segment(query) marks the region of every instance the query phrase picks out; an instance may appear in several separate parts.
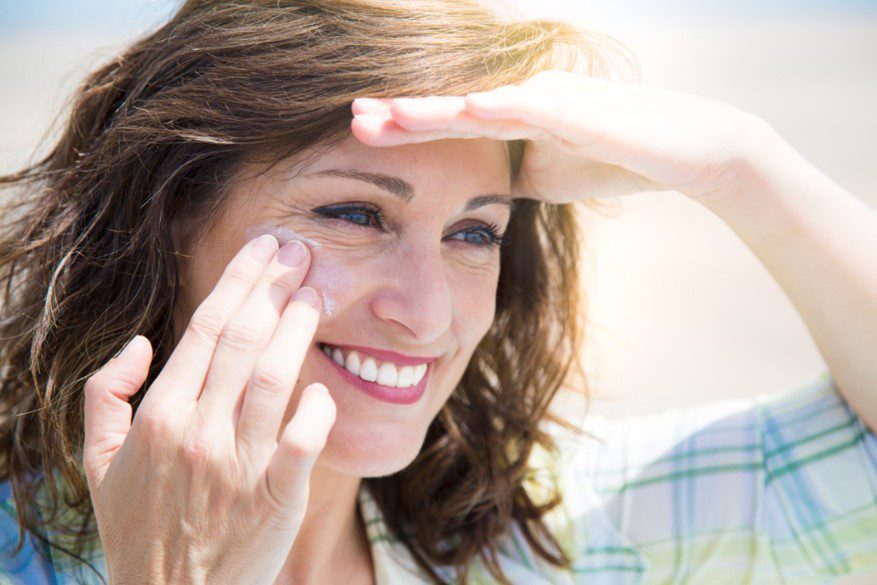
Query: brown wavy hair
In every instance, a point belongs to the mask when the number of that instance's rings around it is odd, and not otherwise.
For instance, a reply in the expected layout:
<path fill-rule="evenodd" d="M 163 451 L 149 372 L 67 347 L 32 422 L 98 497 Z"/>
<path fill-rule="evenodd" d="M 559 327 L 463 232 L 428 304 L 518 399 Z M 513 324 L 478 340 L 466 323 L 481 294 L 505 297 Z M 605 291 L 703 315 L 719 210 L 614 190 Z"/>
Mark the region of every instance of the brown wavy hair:
<path fill-rule="evenodd" d="M 473 0 L 335 0 L 187 1 L 165 25 L 133 42 L 125 51 L 87 76 L 76 92 L 48 155 L 16 173 L 0 177 L 0 185 L 8 190 L 0 223 L 0 476 L 11 484 L 19 525 L 18 553 L 26 533 L 87 564 L 82 546 L 98 535 L 82 465 L 84 381 L 136 334 L 148 336 L 155 350 L 147 383 L 131 400 L 134 410 L 173 350 L 172 311 L 178 295 L 177 253 L 169 230 L 172 220 L 185 220 L 187 241 L 208 230 L 227 200 L 230 182 L 245 160 L 257 155 L 275 163 L 315 146 L 331 145 L 349 135 L 352 99 L 358 96 L 457 95 L 520 82 L 542 69 L 557 68 L 605 77 L 620 50 L 613 39 L 557 20 L 508 20 Z M 521 198 L 515 204 L 502 253 L 495 321 L 476 351 L 460 383 L 429 428 L 421 452 L 409 466 L 393 475 L 363 480 L 383 512 L 389 529 L 437 583 L 444 583 L 432 566 L 454 566 L 465 584 L 467 564 L 478 554 L 498 582 L 508 583 L 497 562 L 496 540 L 517 524 L 536 553 L 558 567 L 572 562 L 543 521 L 543 515 L 562 501 L 559 492 L 539 503 L 525 488 L 531 471 L 527 461 L 535 448 L 557 449 L 539 422 L 548 418 L 574 429 L 547 408 L 558 390 L 575 378 L 575 391 L 588 393 L 579 354 L 585 326 L 585 298 L 579 285 L 583 243 L 580 218 L 573 205 L 552 205 Z M 510 140 L 511 174 L 517 174 L 525 143 Z M 45 527 L 71 538 L 69 547 L 45 540 Z M 44 486 L 49 498 L 43 509 L 36 495 Z"/>

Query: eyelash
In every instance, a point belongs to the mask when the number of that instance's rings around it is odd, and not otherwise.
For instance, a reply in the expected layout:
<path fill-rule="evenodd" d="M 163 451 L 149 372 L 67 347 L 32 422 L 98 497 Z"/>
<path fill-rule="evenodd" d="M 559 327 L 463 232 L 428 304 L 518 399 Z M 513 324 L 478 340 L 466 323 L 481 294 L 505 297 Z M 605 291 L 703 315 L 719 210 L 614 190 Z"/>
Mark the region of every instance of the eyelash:
<path fill-rule="evenodd" d="M 380 209 L 374 208 L 364 205 L 359 204 L 355 205 L 345 205 L 340 207 L 322 208 L 313 210 L 322 217 L 339 219 L 363 228 L 375 227 L 383 231 L 386 225 L 385 217 Z M 479 232 L 485 235 L 487 240 L 483 243 L 477 243 L 463 242 L 478 247 L 490 247 L 501 246 L 504 240 L 504 234 L 499 234 L 499 226 L 491 223 L 479 226 L 475 230 L 467 229 L 455 233 L 463 233 L 467 231 L 470 233 Z M 341 217 L 352 212 L 367 214 L 375 219 L 377 223 L 374 225 L 367 225 L 348 220 Z"/>

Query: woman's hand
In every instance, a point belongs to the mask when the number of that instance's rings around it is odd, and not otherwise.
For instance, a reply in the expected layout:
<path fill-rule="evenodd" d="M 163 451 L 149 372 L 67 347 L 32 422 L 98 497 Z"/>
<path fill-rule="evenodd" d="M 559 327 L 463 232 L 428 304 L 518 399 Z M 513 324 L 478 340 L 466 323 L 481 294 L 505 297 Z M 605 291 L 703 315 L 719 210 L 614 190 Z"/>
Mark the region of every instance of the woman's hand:
<path fill-rule="evenodd" d="M 213 291 L 196 310 L 176 349 L 145 395 L 132 424 L 129 398 L 144 384 L 153 353 L 147 338 L 136 336 L 124 351 L 86 381 L 84 464 L 111 583 L 235 583 L 272 584 L 280 572 L 304 518 L 309 494 L 309 477 L 335 419 L 335 404 L 324 385 L 314 383 L 305 388 L 295 414 L 280 435 L 283 416 L 320 316 L 320 299 L 311 288 L 300 288 L 311 258 L 306 247 L 293 240 L 280 249 L 272 235 L 251 240 L 229 263 Z"/>
<path fill-rule="evenodd" d="M 526 139 L 520 175 L 512 187 L 513 196 L 561 203 L 654 190 L 675 190 L 695 198 L 729 189 L 739 174 L 747 168 L 753 146 L 771 129 L 762 119 L 722 102 L 678 92 L 607 81 L 558 70 L 546 70 L 521 83 L 465 96 L 439 96 L 383 99 L 357 98 L 353 103 L 352 133 L 365 143 L 374 146 L 389 146 L 447 138 L 489 138 L 499 140 Z"/>

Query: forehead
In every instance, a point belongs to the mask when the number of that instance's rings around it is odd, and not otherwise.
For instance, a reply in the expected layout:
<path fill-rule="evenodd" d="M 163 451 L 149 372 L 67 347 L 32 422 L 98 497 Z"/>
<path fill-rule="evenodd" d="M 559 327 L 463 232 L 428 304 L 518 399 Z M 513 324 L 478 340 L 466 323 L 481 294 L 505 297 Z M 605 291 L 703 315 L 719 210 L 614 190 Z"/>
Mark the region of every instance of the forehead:
<path fill-rule="evenodd" d="M 384 147 L 366 145 L 351 135 L 337 146 L 323 152 L 316 158 L 310 158 L 296 168 L 306 175 L 329 169 L 350 169 L 365 170 L 399 177 L 412 184 L 415 190 L 446 189 L 464 194 L 492 191 L 507 193 L 510 187 L 509 162 L 506 145 L 503 141 L 487 139 L 447 139 Z"/>

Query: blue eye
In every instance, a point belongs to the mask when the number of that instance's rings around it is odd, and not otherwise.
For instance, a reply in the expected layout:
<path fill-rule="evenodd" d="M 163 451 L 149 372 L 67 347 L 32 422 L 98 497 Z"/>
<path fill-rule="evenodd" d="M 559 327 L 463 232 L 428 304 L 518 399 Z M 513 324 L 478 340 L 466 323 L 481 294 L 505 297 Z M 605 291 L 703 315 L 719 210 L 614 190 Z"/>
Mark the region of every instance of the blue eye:
<path fill-rule="evenodd" d="M 371 224 L 370 220 L 370 216 L 365 213 L 359 212 L 353 212 L 346 214 L 339 214 L 338 218 L 342 215 L 346 215 L 350 222 L 360 225 L 367 226 Z"/>
<path fill-rule="evenodd" d="M 382 215 L 380 211 L 363 205 L 344 205 L 346 206 L 320 208 L 315 210 L 318 214 L 324 217 L 341 219 L 358 226 L 365 227 L 376 227 L 382 230 L 385 223 Z"/>
<path fill-rule="evenodd" d="M 488 226 L 481 228 L 477 228 L 473 230 L 463 230 L 452 235 L 454 236 L 461 235 L 465 236 L 463 240 L 467 243 L 479 246 L 497 246 L 502 244 L 502 236 L 498 235 L 495 226 Z"/>
<path fill-rule="evenodd" d="M 312 210 L 322 217 L 342 220 L 357 226 L 367 228 L 374 227 L 384 231 L 386 223 L 380 210 L 367 205 L 360 204 L 324 207 Z M 492 225 L 472 226 L 453 234 L 448 238 L 460 240 L 456 236 L 462 235 L 464 243 L 478 247 L 487 247 L 500 246 L 503 242 L 503 235 L 498 233 L 498 226 Z"/>

